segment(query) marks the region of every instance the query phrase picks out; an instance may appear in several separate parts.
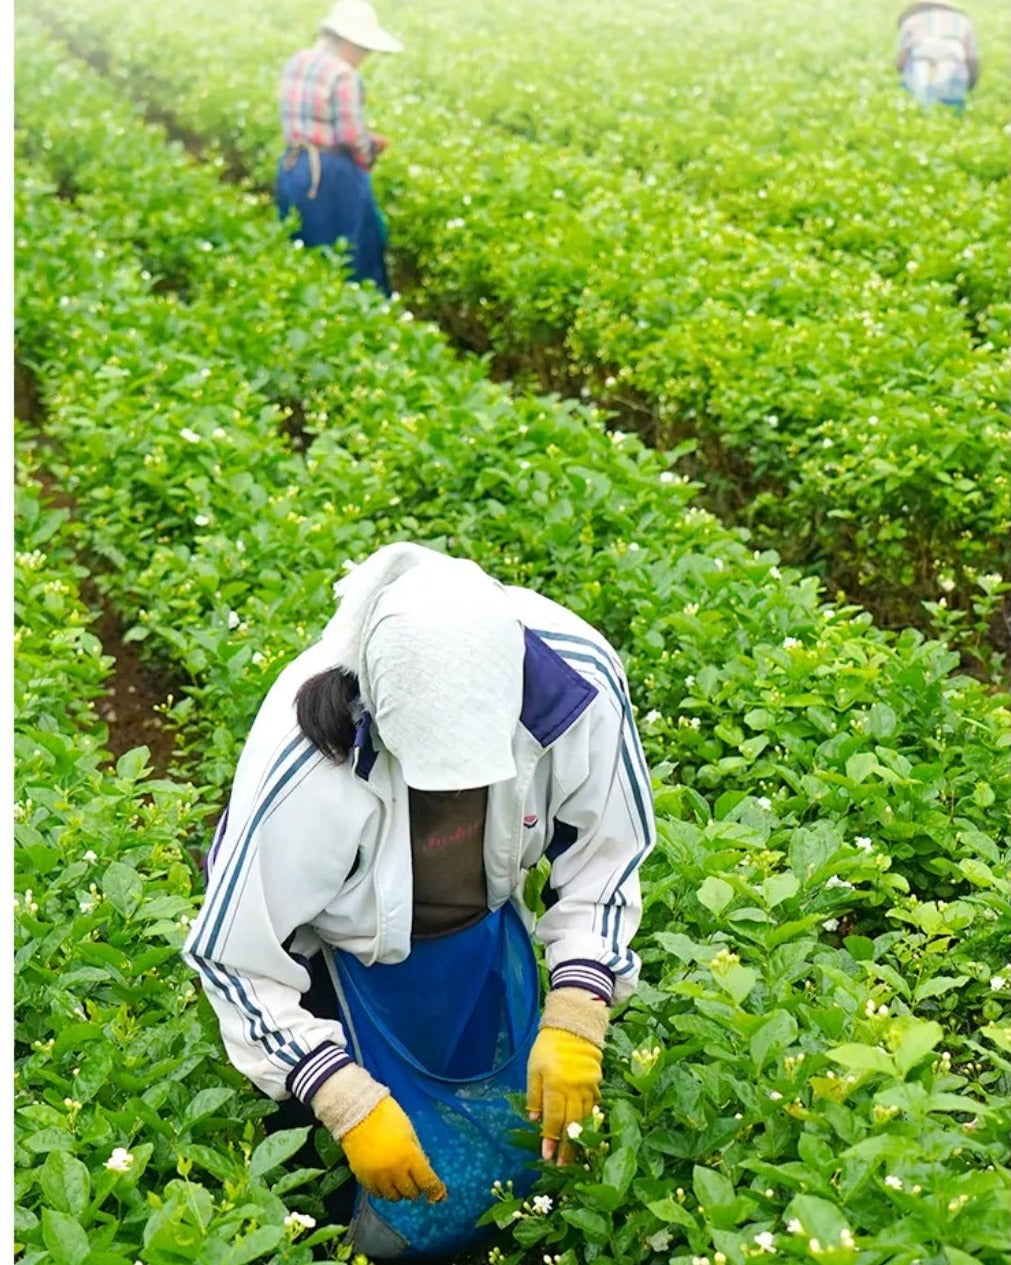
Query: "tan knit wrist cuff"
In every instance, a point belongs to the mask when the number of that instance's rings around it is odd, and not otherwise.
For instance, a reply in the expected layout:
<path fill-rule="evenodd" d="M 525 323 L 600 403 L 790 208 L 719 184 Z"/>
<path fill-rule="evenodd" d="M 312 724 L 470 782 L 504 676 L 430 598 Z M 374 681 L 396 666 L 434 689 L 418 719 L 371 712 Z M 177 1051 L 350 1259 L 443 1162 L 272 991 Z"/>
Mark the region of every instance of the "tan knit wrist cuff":
<path fill-rule="evenodd" d="M 320 1122 L 338 1139 L 364 1120 L 383 1098 L 389 1096 L 391 1090 L 378 1082 L 363 1068 L 356 1063 L 346 1065 L 325 1081 L 312 1099 L 310 1105 Z"/>
<path fill-rule="evenodd" d="M 540 1024 L 541 1028 L 552 1027 L 564 1030 L 585 1038 L 602 1050 L 609 1019 L 609 1009 L 603 1002 L 585 989 L 573 987 L 562 987 L 548 992 Z"/>

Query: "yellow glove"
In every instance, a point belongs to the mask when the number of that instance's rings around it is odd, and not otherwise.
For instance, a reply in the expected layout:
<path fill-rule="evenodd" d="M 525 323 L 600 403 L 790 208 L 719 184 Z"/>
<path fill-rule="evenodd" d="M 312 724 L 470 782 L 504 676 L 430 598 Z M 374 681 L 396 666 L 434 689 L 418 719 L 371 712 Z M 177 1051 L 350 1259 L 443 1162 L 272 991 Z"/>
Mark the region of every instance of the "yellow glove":
<path fill-rule="evenodd" d="M 377 1082 L 360 1065 L 348 1064 L 323 1083 L 310 1104 L 318 1118 L 341 1143 L 352 1172 L 361 1185 L 371 1194 L 393 1201 L 418 1198 L 423 1192 L 431 1204 L 445 1199 L 446 1189 L 431 1167 L 408 1117 L 386 1087 Z"/>
<path fill-rule="evenodd" d="M 408 1117 L 391 1095 L 382 1100 L 363 1121 L 343 1136 L 342 1143 L 346 1157 L 353 1173 L 366 1190 L 387 1200 L 398 1201 L 402 1198 L 413 1200 L 424 1194 L 429 1203 L 441 1202 L 446 1196 L 446 1188 L 433 1170 Z"/>
<path fill-rule="evenodd" d="M 527 1106 L 530 1119 L 542 1121 L 542 1159 L 549 1161 L 557 1155 L 558 1164 L 566 1163 L 571 1150 L 564 1142 L 568 1126 L 583 1119 L 599 1099 L 599 1088 L 602 1072 L 602 1048 L 608 1020 L 608 1010 L 604 1003 L 586 990 L 575 988 L 560 988 L 549 993 L 541 1021 L 540 1031 L 531 1051 L 527 1071 Z"/>

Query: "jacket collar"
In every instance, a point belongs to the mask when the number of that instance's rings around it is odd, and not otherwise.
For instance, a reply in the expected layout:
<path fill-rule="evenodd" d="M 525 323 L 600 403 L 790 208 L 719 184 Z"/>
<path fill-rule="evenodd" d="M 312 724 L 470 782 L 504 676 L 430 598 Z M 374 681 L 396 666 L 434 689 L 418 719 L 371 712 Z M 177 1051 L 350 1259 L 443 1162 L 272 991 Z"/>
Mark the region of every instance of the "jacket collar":
<path fill-rule="evenodd" d="M 531 630 L 525 629 L 524 677 L 520 724 L 544 749 L 550 747 L 569 729 L 588 707 L 597 693 L 597 689 Z M 365 710 L 359 719 L 353 742 L 351 760 L 356 775 L 367 782 L 378 757 L 372 731 L 373 717 Z"/>

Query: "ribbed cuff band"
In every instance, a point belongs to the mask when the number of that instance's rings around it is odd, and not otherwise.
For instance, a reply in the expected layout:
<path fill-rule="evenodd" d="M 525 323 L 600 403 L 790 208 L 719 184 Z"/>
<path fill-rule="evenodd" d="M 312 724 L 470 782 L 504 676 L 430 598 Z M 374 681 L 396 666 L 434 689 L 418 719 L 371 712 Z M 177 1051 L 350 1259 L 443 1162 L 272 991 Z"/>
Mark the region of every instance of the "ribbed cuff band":
<path fill-rule="evenodd" d="M 353 1062 L 347 1050 L 331 1042 L 325 1042 L 304 1058 L 288 1076 L 286 1082 L 287 1089 L 299 1100 L 308 1105 L 323 1083 L 342 1068 Z"/>
<path fill-rule="evenodd" d="M 592 960 L 573 959 L 560 964 L 552 970 L 550 977 L 550 986 L 552 990 L 563 987 L 582 988 L 600 998 L 606 1005 L 610 1006 L 613 996 L 613 975 L 607 968 Z"/>

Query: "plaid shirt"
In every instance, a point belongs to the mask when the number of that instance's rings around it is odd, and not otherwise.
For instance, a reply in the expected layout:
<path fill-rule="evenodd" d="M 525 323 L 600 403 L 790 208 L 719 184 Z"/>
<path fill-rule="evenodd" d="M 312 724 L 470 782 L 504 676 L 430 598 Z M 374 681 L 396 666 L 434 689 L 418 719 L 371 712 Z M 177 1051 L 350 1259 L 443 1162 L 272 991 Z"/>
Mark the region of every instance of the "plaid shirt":
<path fill-rule="evenodd" d="M 280 82 L 280 113 L 284 140 L 287 145 L 310 144 L 322 148 L 346 147 L 360 166 L 367 169 L 372 166 L 375 155 L 373 142 L 364 120 L 364 90 L 361 78 L 355 69 L 337 55 L 329 41 L 321 37 L 314 45 L 295 54 L 285 66 Z"/>
<path fill-rule="evenodd" d="M 913 62 L 921 59 L 945 68 L 945 74 L 953 73 L 968 80 L 968 87 L 973 87 L 979 77 L 979 55 L 972 23 L 964 13 L 945 3 L 927 3 L 913 3 L 899 16 L 899 50 L 897 58 L 898 69 L 905 72 Z"/>

